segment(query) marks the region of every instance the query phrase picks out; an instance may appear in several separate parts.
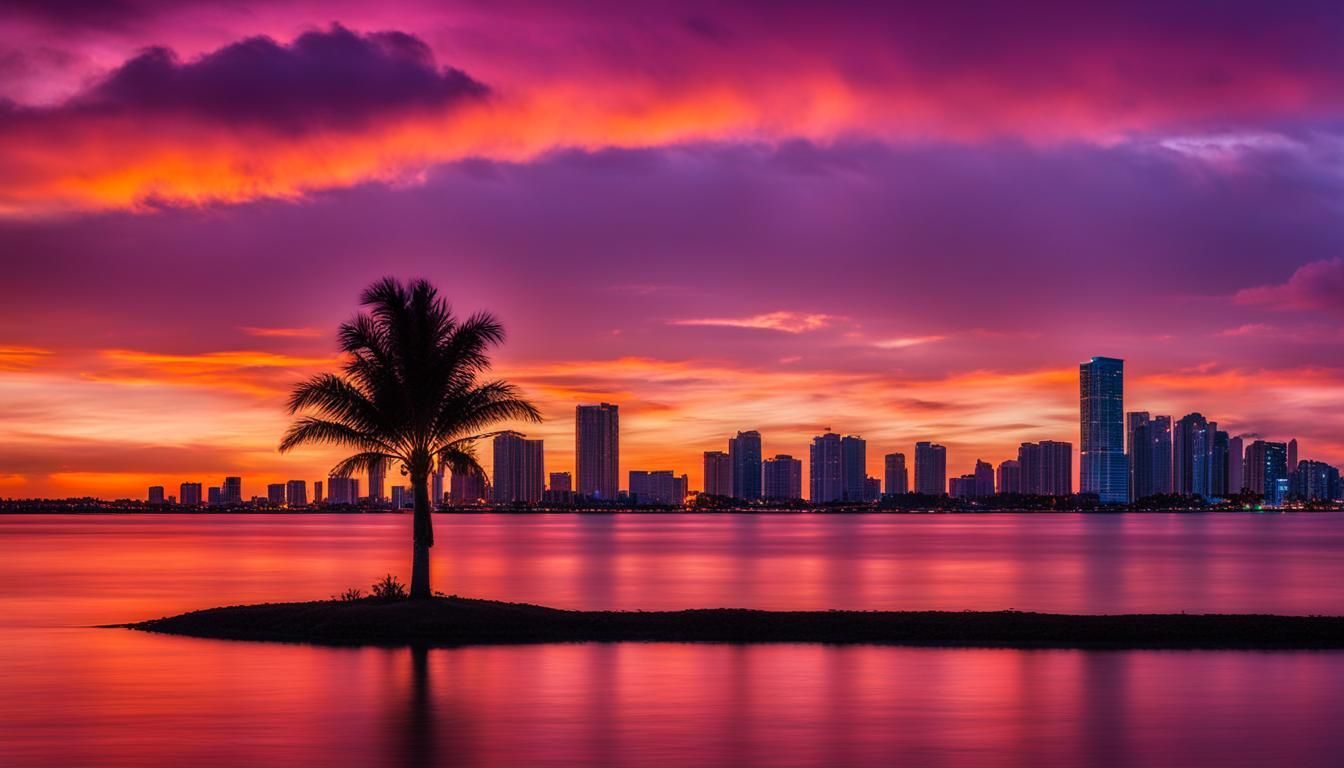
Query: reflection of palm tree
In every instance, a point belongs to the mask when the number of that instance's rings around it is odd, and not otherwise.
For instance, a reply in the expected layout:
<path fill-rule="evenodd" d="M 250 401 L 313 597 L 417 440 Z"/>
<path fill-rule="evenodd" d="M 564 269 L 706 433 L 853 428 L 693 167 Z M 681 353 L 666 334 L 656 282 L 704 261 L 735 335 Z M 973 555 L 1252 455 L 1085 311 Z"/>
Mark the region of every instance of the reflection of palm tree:
<path fill-rule="evenodd" d="M 345 476 L 398 460 L 411 481 L 414 498 L 414 552 L 410 597 L 430 598 L 429 549 L 433 543 L 428 477 L 437 467 L 480 476 L 485 474 L 475 457 L 474 442 L 484 436 L 480 431 L 504 419 L 540 420 L 539 411 L 508 382 L 477 380 L 489 367 L 488 349 L 503 340 L 503 328 L 493 316 L 480 312 L 460 322 L 432 285 L 421 279 L 406 285 L 387 277 L 364 290 L 360 303 L 368 309 L 340 327 L 340 346 L 348 356 L 343 375 L 320 374 L 296 387 L 289 402 L 289 413 L 313 412 L 295 419 L 279 446 L 282 453 L 306 444 L 330 444 L 357 451 L 337 464 L 331 474 Z"/>

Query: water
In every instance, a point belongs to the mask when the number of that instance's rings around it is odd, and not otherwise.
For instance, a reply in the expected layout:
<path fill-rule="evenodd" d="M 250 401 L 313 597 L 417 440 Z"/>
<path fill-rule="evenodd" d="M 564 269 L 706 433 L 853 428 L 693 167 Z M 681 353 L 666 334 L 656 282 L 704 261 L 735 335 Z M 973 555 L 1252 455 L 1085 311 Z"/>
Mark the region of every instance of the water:
<path fill-rule="evenodd" d="M 409 520 L 407 516 L 0 516 L 0 766 L 240 765 L 1021 765 L 1336 765 L 1344 745 L 1344 654 L 1320 652 L 1089 652 L 770 645 L 586 644 L 444 650 L 346 649 L 208 641 L 88 627 L 221 604 L 323 597 L 409 567 Z M 1017 609 L 1097 613 L 1142 611 L 1344 613 L 1344 515 L 666 516 L 438 516 L 435 585 L 444 592 L 578 608 L 676 608 L 680 607 Z"/>

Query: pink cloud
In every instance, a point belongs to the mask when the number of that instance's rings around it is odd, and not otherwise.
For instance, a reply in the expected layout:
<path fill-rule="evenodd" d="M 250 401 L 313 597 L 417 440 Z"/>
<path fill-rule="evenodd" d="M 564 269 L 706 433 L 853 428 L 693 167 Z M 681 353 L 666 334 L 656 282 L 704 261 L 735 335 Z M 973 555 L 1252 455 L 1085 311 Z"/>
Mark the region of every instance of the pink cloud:
<path fill-rule="evenodd" d="M 1336 257 L 1331 259 L 1314 261 L 1299 267 L 1284 284 L 1260 286 L 1239 290 L 1234 297 L 1237 303 L 1249 305 L 1263 305 L 1278 309 L 1319 310 L 1335 313 L 1344 313 L 1344 258 Z"/>

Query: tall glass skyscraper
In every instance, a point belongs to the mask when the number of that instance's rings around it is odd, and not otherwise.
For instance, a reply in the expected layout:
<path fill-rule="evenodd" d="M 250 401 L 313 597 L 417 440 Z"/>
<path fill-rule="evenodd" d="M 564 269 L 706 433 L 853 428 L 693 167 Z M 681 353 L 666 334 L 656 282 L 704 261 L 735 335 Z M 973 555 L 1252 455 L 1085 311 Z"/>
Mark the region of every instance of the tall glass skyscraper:
<path fill-rule="evenodd" d="M 1128 468 L 1125 453 L 1125 425 L 1123 407 L 1123 360 L 1103 357 L 1095 357 L 1080 366 L 1080 492 L 1097 494 L 1103 503 L 1125 503 L 1128 499 Z"/>
<path fill-rule="evenodd" d="M 737 432 L 737 436 L 729 440 L 729 453 L 731 464 L 731 475 L 732 497 L 741 500 L 755 500 L 762 497 L 762 438 L 758 431 Z"/>
<path fill-rule="evenodd" d="M 619 485 L 619 434 L 618 405 L 603 403 L 598 405 L 580 405 L 576 407 L 576 457 L 577 493 L 582 496 L 608 501 L 616 499 Z"/>

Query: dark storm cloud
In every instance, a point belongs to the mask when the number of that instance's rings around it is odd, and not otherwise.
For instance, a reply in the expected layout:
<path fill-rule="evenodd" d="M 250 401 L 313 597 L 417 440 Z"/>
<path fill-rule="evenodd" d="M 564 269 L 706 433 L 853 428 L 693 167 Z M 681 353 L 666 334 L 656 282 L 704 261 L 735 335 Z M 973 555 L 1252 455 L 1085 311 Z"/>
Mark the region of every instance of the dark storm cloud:
<path fill-rule="evenodd" d="M 267 37 L 248 38 L 186 63 L 165 47 L 149 48 L 123 64 L 92 88 L 76 97 L 62 109 L 80 111 L 179 114 L 213 120 L 242 121 L 285 129 L 358 123 L 377 115 L 404 110 L 440 108 L 464 100 L 479 99 L 488 93 L 487 87 L 457 69 L 437 67 L 431 50 L 417 37 L 399 32 L 358 34 L 336 24 L 328 30 L 307 32 L 285 46 Z"/>

